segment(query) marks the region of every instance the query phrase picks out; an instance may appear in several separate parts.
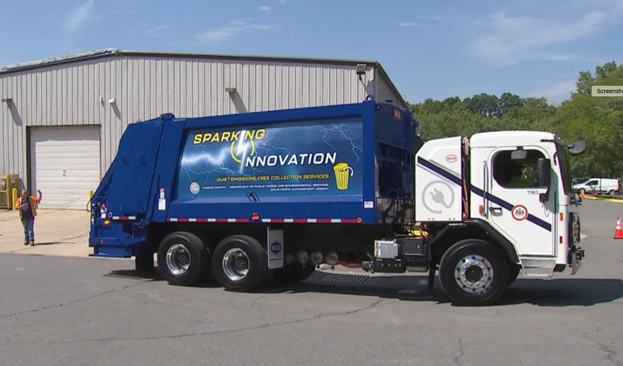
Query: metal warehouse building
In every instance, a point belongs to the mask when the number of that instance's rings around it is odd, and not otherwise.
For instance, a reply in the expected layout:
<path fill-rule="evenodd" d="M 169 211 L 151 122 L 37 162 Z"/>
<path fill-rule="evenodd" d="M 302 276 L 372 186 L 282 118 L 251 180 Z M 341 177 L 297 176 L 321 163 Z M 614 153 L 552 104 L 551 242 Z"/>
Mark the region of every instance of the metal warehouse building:
<path fill-rule="evenodd" d="M 173 113 L 177 117 L 195 117 L 360 102 L 371 94 L 378 101 L 389 101 L 402 109 L 407 105 L 379 63 L 375 61 L 315 59 L 142 52 L 107 49 L 9 66 L 0 68 L 0 129 L 3 144 L 0 153 L 0 174 L 18 174 L 20 187 L 43 191 L 44 199 L 39 208 L 86 209 L 89 190 L 94 190 L 114 158 L 120 138 L 129 123 L 153 118 L 165 113 Z"/>

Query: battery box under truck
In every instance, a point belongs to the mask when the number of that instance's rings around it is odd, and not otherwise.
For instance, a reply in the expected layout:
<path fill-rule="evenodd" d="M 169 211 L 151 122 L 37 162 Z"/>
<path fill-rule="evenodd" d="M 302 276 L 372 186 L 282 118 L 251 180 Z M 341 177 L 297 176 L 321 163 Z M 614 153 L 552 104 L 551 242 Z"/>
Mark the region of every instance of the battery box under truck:
<path fill-rule="evenodd" d="M 148 121 L 130 124 L 120 140 L 118 153 L 92 198 L 89 245 L 97 257 L 135 257 L 136 268 L 141 272 L 153 270 L 155 253 L 160 271 L 170 284 L 189 285 L 212 278 L 228 290 L 250 291 L 270 280 L 292 284 L 307 278 L 322 264 L 356 267 L 371 272 L 429 272 L 429 288 L 437 270 L 443 292 L 456 304 L 484 305 L 495 301 L 520 272 L 529 277 L 548 277 L 570 266 L 574 274 L 579 268 L 584 253 L 580 247 L 580 219 L 575 211 L 569 164 L 569 153 L 581 153 L 586 146 L 580 141 L 568 146 L 550 132 L 498 131 L 428 141 L 422 145 L 416 132 L 417 123 L 410 111 L 368 99 L 361 103 L 195 118 L 176 118 L 169 113 Z"/>

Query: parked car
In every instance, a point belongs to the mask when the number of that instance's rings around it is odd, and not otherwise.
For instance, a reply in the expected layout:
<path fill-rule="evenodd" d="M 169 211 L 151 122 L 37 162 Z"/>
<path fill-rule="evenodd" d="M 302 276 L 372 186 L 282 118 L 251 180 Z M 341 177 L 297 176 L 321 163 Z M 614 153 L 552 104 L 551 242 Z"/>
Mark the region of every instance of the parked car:
<path fill-rule="evenodd" d="M 618 179 L 604 178 L 592 178 L 584 180 L 583 182 L 581 182 L 573 185 L 573 189 L 581 195 L 586 193 L 600 195 L 607 194 L 608 196 L 615 197 L 616 193 L 620 191 L 621 187 L 620 180 Z"/>

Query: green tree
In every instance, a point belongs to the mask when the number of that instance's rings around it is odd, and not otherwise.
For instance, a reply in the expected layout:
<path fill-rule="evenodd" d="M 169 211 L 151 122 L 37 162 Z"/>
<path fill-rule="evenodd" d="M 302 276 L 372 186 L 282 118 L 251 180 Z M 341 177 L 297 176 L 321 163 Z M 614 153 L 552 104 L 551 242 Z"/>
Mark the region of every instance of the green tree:
<path fill-rule="evenodd" d="M 623 66 L 619 66 L 613 61 L 597 67 L 593 74 L 587 71 L 580 72 L 577 84 L 577 90 L 572 95 L 571 99 L 564 102 L 557 110 L 552 123 L 552 129 L 567 141 L 582 139 L 587 142 L 588 148 L 586 155 L 572 158 L 572 170 L 574 174 L 611 177 L 623 177 L 623 151 L 621 147 L 623 140 L 623 97 L 591 97 L 591 87 L 598 85 L 623 85 Z"/>
<path fill-rule="evenodd" d="M 623 97 L 591 97 L 591 87 L 597 85 L 623 85 L 623 68 L 613 61 L 597 67 L 594 72 L 580 71 L 576 85 L 578 89 L 572 94 L 571 99 L 564 102 L 558 107 L 549 104 L 545 98 L 526 98 L 507 92 L 499 96 L 482 93 L 462 100 L 457 97 L 449 97 L 442 101 L 430 99 L 409 106 L 420 123 L 420 133 L 424 141 L 432 139 L 461 135 L 470 136 L 476 132 L 506 130 L 534 130 L 549 131 L 555 133 L 568 143 L 580 138 L 587 142 L 588 148 L 583 155 L 571 158 L 572 172 L 575 176 L 588 175 L 610 177 L 623 177 Z"/>

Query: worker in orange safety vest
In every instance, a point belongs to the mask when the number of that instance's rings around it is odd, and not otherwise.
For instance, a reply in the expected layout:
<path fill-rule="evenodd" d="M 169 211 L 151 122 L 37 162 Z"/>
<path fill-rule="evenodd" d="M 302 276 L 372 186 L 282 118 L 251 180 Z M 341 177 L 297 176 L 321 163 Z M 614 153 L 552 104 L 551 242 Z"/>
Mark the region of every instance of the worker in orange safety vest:
<path fill-rule="evenodd" d="M 19 215 L 24 228 L 24 245 L 34 246 L 34 221 L 37 214 L 37 205 L 41 202 L 42 194 L 40 190 L 37 190 L 38 194 L 38 197 L 30 196 L 30 192 L 27 190 L 23 190 L 21 197 L 18 198 L 16 202 L 16 209 L 19 210 Z"/>

